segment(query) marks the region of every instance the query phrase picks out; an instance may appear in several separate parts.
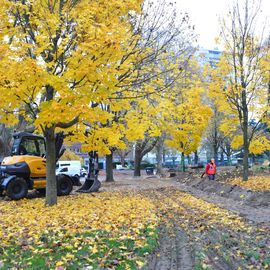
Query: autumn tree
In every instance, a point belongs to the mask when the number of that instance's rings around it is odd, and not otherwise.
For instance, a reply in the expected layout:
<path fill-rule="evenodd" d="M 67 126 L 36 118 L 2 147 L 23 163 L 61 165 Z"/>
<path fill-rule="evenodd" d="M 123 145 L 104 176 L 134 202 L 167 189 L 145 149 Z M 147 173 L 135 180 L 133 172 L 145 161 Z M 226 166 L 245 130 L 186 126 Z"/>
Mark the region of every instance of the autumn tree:
<path fill-rule="evenodd" d="M 163 127 L 163 111 L 168 109 L 161 106 L 158 104 L 163 103 L 164 99 L 169 98 L 174 94 L 176 83 L 182 78 L 185 65 L 194 51 L 190 43 L 194 40 L 194 33 L 187 14 L 181 14 L 182 18 L 180 21 L 177 15 L 177 11 L 175 6 L 171 2 L 168 6 L 168 1 L 163 1 L 163 5 L 153 5 L 153 2 L 148 8 L 146 26 L 142 26 L 143 36 L 150 36 L 151 43 L 149 47 L 152 48 L 153 55 L 142 67 L 149 71 L 143 76 L 146 78 L 150 77 L 156 79 L 156 84 L 147 86 L 148 92 L 152 94 L 147 96 L 149 103 L 149 108 L 151 108 L 156 112 L 148 114 L 152 121 L 159 131 L 155 133 L 155 136 L 150 135 L 152 132 L 151 128 L 145 131 L 145 139 L 136 141 L 135 148 L 135 165 L 134 176 L 140 176 L 140 164 L 144 156 L 152 150 L 156 146 L 160 146 L 161 138 Z M 161 151 L 159 151 L 159 171 L 161 161 L 160 157 Z M 152 65 L 149 65 L 149 60 L 151 60 Z"/>
<path fill-rule="evenodd" d="M 244 167 L 243 172 L 243 180 L 248 180 L 248 158 L 251 151 L 261 152 L 265 151 L 269 144 L 268 140 L 264 135 L 259 132 L 258 127 L 261 122 L 268 122 L 268 117 L 266 113 L 268 111 L 267 92 L 267 88 L 262 83 L 262 74 L 260 71 L 260 63 L 265 56 L 266 52 L 263 46 L 263 36 L 256 26 L 256 22 L 259 15 L 260 7 L 260 2 L 257 1 L 245 0 L 243 7 L 237 2 L 231 9 L 228 15 L 221 22 L 221 39 L 225 48 L 222 59 L 218 66 L 217 70 L 212 72 L 212 84 L 209 90 L 216 95 L 215 99 L 221 111 L 225 112 L 226 118 L 223 124 L 223 131 L 229 135 L 233 136 L 233 143 L 235 147 L 243 147 L 244 152 L 243 163 Z M 252 120 L 255 120 L 256 125 L 250 125 Z M 240 131 L 240 135 L 236 134 Z"/>
<path fill-rule="evenodd" d="M 145 116 L 148 114 L 151 118 L 155 117 L 153 113 L 147 113 L 148 108 L 152 108 L 154 96 L 158 95 L 163 92 L 167 91 L 182 72 L 180 60 L 175 60 L 179 57 L 188 58 L 189 41 L 193 36 L 188 20 L 188 16 L 183 14 L 183 20 L 177 20 L 177 16 L 174 4 L 167 1 L 160 1 L 157 3 L 150 1 L 145 1 L 140 14 L 131 13 L 129 17 L 130 21 L 132 34 L 128 42 L 129 46 L 125 47 L 125 53 L 119 63 L 119 76 L 116 77 L 117 81 L 116 85 L 117 89 L 101 106 L 106 114 L 110 115 L 110 120 L 104 123 L 96 123 L 95 127 L 91 125 L 91 139 L 86 143 L 85 148 L 89 150 L 97 146 L 93 139 L 95 137 L 103 146 L 102 153 L 106 155 L 107 173 L 106 180 L 113 181 L 112 160 L 113 152 L 118 149 L 122 150 L 128 143 L 136 140 L 143 141 L 141 135 L 145 134 L 149 139 L 148 128 L 151 124 L 151 119 L 146 120 Z M 103 133 L 106 129 L 115 139 L 109 139 L 107 135 Z M 126 66 L 131 60 L 133 64 L 131 68 L 127 70 Z M 131 125 L 136 125 L 136 131 L 135 133 Z M 94 135 L 98 132 L 101 137 Z M 132 136 L 129 135 L 131 130 L 133 132 Z M 140 157 L 134 159 L 140 161 Z M 170 61 L 173 57 L 175 61 Z M 154 114 L 159 114 L 156 110 Z M 138 117 L 138 121 L 133 119 Z M 138 134 L 136 139 L 134 134 Z M 142 113 L 144 116 L 140 119 Z M 185 60 L 181 59 L 181 63 Z M 148 120 L 149 124 L 145 124 Z"/>
<path fill-rule="evenodd" d="M 211 109 L 206 105 L 201 102 L 200 96 L 197 88 L 191 88 L 186 94 L 187 96 L 185 102 L 181 103 L 177 105 L 173 104 L 170 106 L 174 106 L 174 110 L 170 117 L 173 119 L 167 122 L 165 126 L 167 129 L 167 134 L 169 134 L 169 138 L 164 142 L 169 146 L 177 150 L 182 153 L 181 157 L 182 171 L 185 167 L 184 160 L 184 156 L 189 155 L 197 150 L 200 145 L 202 138 L 204 132 L 207 126 L 209 119 L 211 115 Z"/>
<path fill-rule="evenodd" d="M 185 170 L 184 157 L 196 151 L 201 143 L 202 137 L 207 126 L 211 115 L 211 110 L 208 104 L 203 103 L 204 86 L 201 69 L 196 60 L 192 57 L 185 65 L 183 75 L 177 82 L 174 87 L 175 89 L 174 94 L 166 101 L 164 106 L 171 108 L 168 113 L 164 115 L 164 129 L 167 135 L 167 140 L 164 142 L 169 146 L 181 152 L 181 164 L 182 170 Z"/>
<path fill-rule="evenodd" d="M 217 163 L 218 159 L 218 154 L 224 139 L 224 136 L 220 129 L 221 122 L 225 115 L 218 111 L 218 108 L 214 105 L 216 104 L 211 104 L 212 114 L 212 116 L 209 122 L 209 124 L 204 135 L 205 136 L 205 140 L 206 146 L 208 149 L 210 148 L 213 155 L 212 157 L 214 158 Z"/>
<path fill-rule="evenodd" d="M 107 121 L 107 115 L 102 114 L 98 104 L 108 97 L 114 89 L 119 72 L 118 65 L 125 52 L 121 49 L 128 46 L 127 42 L 130 26 L 128 19 L 129 11 L 139 11 L 141 1 L 106 1 L 102 0 L 91 2 L 84 0 L 75 1 L 71 0 L 65 1 L 61 0 L 51 1 L 44 0 L 24 1 L 1 0 L 0 23 L 0 50 L 1 66 L 0 70 L 1 114 L 1 122 L 12 124 L 17 121 L 18 115 L 22 115 L 29 119 L 33 119 L 33 123 L 37 130 L 43 132 L 47 143 L 46 156 L 47 160 L 46 165 L 47 180 L 46 197 L 46 205 L 54 205 L 57 201 L 55 167 L 56 158 L 55 147 L 55 134 L 58 129 L 69 128 L 80 121 L 92 122 L 97 121 L 101 122 Z M 128 64 L 125 68 L 129 69 Z"/>

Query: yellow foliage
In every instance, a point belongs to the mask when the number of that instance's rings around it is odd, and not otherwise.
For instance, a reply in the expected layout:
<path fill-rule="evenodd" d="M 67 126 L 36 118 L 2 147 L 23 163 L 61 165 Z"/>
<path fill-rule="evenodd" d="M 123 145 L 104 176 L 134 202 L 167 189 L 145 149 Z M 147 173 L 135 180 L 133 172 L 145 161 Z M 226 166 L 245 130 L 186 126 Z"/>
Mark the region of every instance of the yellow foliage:
<path fill-rule="evenodd" d="M 39 255 L 46 259 L 46 266 L 51 269 L 72 268 L 73 261 L 83 261 L 83 264 L 93 265 L 93 256 L 97 263 L 96 268 L 110 269 L 112 260 L 105 264 L 106 259 L 117 250 L 117 262 L 119 266 L 123 260 L 132 260 L 136 265 L 136 270 L 145 267 L 146 257 L 138 256 L 134 250 L 141 248 L 148 247 L 149 243 L 145 233 L 149 230 L 149 235 L 153 235 L 159 225 L 172 234 L 179 231 L 188 234 L 189 241 L 203 244 L 209 248 L 209 236 L 213 237 L 213 231 L 221 234 L 221 239 L 215 238 L 215 242 L 210 244 L 211 249 L 215 248 L 219 250 L 224 241 L 226 235 L 230 235 L 231 240 L 241 237 L 239 241 L 246 251 L 248 243 L 246 235 L 253 235 L 252 239 L 261 240 L 263 229 L 257 234 L 251 234 L 255 231 L 253 226 L 249 224 L 237 214 L 172 187 L 159 189 L 149 189 L 149 185 L 147 190 L 138 190 L 134 192 L 109 192 L 99 193 L 94 196 L 87 194 L 74 195 L 69 197 L 60 197 L 58 205 L 48 208 L 43 208 L 43 199 L 37 199 L 7 202 L 1 200 L 0 205 L 1 218 L 0 223 L 0 238 L 3 251 L 1 260 L 9 255 L 8 249 L 13 248 L 14 252 L 8 259 L 18 268 L 26 269 L 22 262 L 12 260 L 20 252 L 32 255 L 29 261 Z M 134 244 L 134 248 L 130 248 L 131 240 Z M 243 254 L 236 254 L 236 259 Z M 2 260 L 2 265 L 7 260 Z M 53 254 L 56 259 L 52 259 Z"/>
<path fill-rule="evenodd" d="M 261 154 L 265 152 L 265 151 L 270 149 L 270 140 L 264 136 L 262 136 L 258 138 L 253 140 L 252 141 L 249 148 L 250 152 L 254 154 Z"/>
<path fill-rule="evenodd" d="M 238 148 L 242 147 L 243 143 L 243 136 L 241 135 L 236 135 L 238 136 L 234 136 L 231 143 L 232 148 L 236 149 L 240 149 Z"/>
<path fill-rule="evenodd" d="M 210 79 L 208 85 L 208 89 L 207 94 L 215 104 L 220 112 L 224 113 L 224 118 L 221 124 L 220 129 L 224 135 L 232 138 L 232 142 L 231 146 L 236 150 L 243 146 L 243 131 L 245 127 L 248 131 L 248 140 L 250 144 L 249 151 L 255 154 L 260 154 L 270 149 L 270 144 L 267 138 L 263 135 L 259 125 L 248 125 L 244 120 L 244 114 L 246 114 L 249 121 L 260 122 L 269 126 L 270 123 L 268 114 L 269 108 L 268 100 L 269 66 L 269 47 L 262 48 L 260 60 L 253 62 L 253 58 L 257 56 L 252 48 L 259 46 L 257 38 L 249 36 L 247 39 L 243 40 L 238 37 L 234 36 L 235 40 L 231 37 L 232 32 L 229 31 L 225 41 L 226 45 L 221 58 L 216 68 L 206 70 L 206 74 Z M 240 54 L 243 54 L 243 61 L 235 61 Z M 239 53 L 240 48 L 242 48 L 241 42 L 245 44 L 243 52 Z M 235 27 L 241 27 L 241 18 L 238 23 Z M 250 62 L 250 66 L 246 66 L 246 62 Z M 242 32 L 238 29 L 237 35 Z"/>
<path fill-rule="evenodd" d="M 250 153 L 257 154 L 261 154 L 270 149 L 270 143 L 269 139 L 264 136 L 260 136 L 260 137 L 253 139 L 250 144 L 249 149 Z M 232 140 L 231 145 L 233 149 L 238 149 L 242 147 L 243 145 L 243 136 L 241 135 L 236 135 L 238 136 L 234 136 Z"/>
<path fill-rule="evenodd" d="M 115 92 L 116 88 L 117 77 L 132 67 L 132 60 L 126 62 L 124 67 L 118 68 L 119 62 L 127 52 L 129 38 L 133 35 L 128 16 L 129 11 L 139 12 L 141 1 L 128 0 L 124 2 L 119 0 L 108 2 L 104 0 L 94 1 L 83 0 L 79 1 L 48 1 L 42 0 L 19 2 L 0 0 L 1 9 L 0 14 L 0 57 L 1 61 L 0 76 L 1 83 L 0 88 L 1 99 L 0 104 L 0 121 L 10 124 L 16 122 L 19 114 L 30 116 L 36 127 L 43 131 L 46 127 L 57 126 L 61 123 L 68 123 L 77 116 L 81 116 L 80 121 L 91 120 L 90 123 L 100 122 L 104 123 L 112 116 L 102 113 L 101 107 L 89 105 L 96 103 L 108 102 L 108 98 Z M 27 18 L 27 24 L 15 17 Z M 112 104 L 116 109 L 120 109 L 119 105 Z M 15 28 L 13 21 L 17 21 Z"/>
<path fill-rule="evenodd" d="M 182 89 L 183 93 L 181 94 L 183 95 L 182 102 L 178 104 L 170 104 L 166 101 L 164 105 L 164 109 L 169 113 L 164 115 L 164 129 L 170 138 L 164 142 L 169 146 L 176 149 L 181 152 L 187 155 L 197 150 L 200 144 L 202 136 L 207 126 L 209 120 L 212 114 L 210 107 L 209 107 L 201 102 L 200 94 L 202 90 L 200 87 L 195 86 L 188 89 Z"/>
<path fill-rule="evenodd" d="M 77 155 L 73 152 L 71 150 L 67 149 L 61 157 L 60 160 L 77 160 L 81 161 L 82 164 L 83 161 L 81 157 Z"/>

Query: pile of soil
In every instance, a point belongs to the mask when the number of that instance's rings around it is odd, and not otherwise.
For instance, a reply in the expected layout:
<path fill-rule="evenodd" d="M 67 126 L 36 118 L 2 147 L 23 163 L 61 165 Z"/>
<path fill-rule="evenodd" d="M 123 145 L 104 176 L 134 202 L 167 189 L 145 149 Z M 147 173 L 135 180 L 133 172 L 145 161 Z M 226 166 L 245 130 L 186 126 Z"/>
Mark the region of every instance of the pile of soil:
<path fill-rule="evenodd" d="M 240 168 L 236 168 L 234 169 L 229 171 L 223 170 L 218 172 L 217 177 L 218 181 L 224 182 L 228 182 L 226 181 L 236 178 L 241 178 L 243 174 L 243 170 Z M 250 170 L 249 171 L 249 176 L 253 176 L 254 174 L 254 172 Z"/>
<path fill-rule="evenodd" d="M 177 181 L 188 186 L 198 189 L 210 194 L 215 194 L 226 198 L 230 198 L 237 201 L 241 201 L 244 204 L 249 205 L 255 207 L 270 207 L 270 191 L 266 191 L 262 192 L 243 188 L 237 185 L 233 185 L 223 182 L 224 180 L 229 178 L 231 179 L 237 177 L 237 173 L 233 172 L 232 173 L 228 172 L 228 173 L 218 177 L 218 181 L 210 181 L 206 178 L 201 178 L 196 175 L 192 173 L 179 174 Z"/>

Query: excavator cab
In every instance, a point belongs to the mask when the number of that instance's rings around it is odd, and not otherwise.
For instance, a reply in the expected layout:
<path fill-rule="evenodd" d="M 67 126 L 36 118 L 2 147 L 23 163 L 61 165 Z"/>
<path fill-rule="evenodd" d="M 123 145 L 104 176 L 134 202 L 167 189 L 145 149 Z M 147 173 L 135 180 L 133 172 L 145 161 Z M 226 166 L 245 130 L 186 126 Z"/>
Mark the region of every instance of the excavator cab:
<path fill-rule="evenodd" d="M 34 156 L 45 157 L 46 153 L 46 146 L 44 137 L 32 134 L 30 133 L 22 132 L 20 133 L 14 134 L 13 139 L 13 143 L 11 151 L 11 156 L 18 155 L 29 155 Z"/>
<path fill-rule="evenodd" d="M 45 194 L 46 184 L 46 142 L 44 137 L 26 132 L 21 132 L 13 135 L 13 141 L 11 153 L 11 156 L 4 158 L 1 164 L 0 171 L 0 194 L 5 194 L 12 199 L 17 200 L 26 197 L 29 189 L 35 189 Z M 73 185 L 73 181 L 71 177 L 64 174 L 57 175 L 57 191 L 58 195 L 67 195 L 72 191 Z M 64 138 L 63 132 L 56 134 L 56 161 L 60 158 L 63 153 L 62 147 Z"/>

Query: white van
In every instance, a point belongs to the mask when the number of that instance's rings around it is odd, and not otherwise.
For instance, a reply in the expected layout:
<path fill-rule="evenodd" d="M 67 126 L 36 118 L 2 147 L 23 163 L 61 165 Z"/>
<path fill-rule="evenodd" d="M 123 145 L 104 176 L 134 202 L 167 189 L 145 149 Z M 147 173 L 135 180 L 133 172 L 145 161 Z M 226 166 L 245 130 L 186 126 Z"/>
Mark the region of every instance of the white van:
<path fill-rule="evenodd" d="M 56 165 L 56 175 L 60 174 L 61 173 L 66 174 L 70 176 L 73 176 L 80 177 L 81 168 L 81 164 L 79 160 L 73 160 L 71 161 L 58 161 Z"/>

